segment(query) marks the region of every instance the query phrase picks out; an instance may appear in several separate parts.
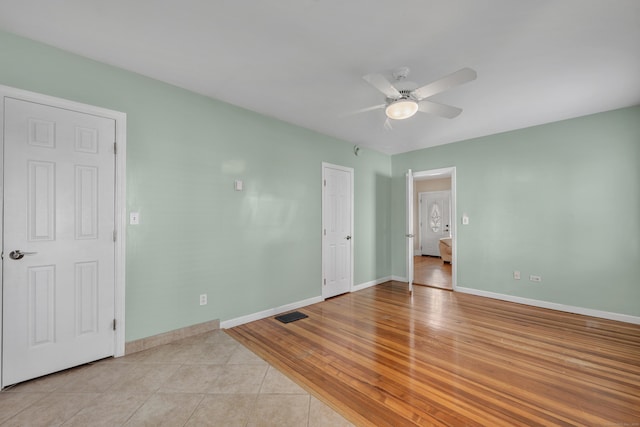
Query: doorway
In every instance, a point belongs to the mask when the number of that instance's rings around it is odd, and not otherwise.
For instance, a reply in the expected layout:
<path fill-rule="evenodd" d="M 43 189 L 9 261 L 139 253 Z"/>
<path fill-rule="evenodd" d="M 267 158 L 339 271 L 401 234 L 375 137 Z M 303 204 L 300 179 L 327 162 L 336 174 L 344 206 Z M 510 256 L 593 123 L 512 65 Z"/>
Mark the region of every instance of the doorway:
<path fill-rule="evenodd" d="M 451 210 L 450 179 L 445 178 L 441 180 L 434 180 L 418 182 L 414 184 L 418 193 L 418 237 L 419 253 L 422 255 L 441 257 L 439 243 L 441 238 L 450 238 Z M 420 191 L 421 184 L 427 184 L 438 183 L 444 181 L 443 185 L 429 185 L 429 187 L 448 187 L 448 190 L 434 191 Z"/>
<path fill-rule="evenodd" d="M 413 283 L 450 290 L 454 290 L 456 286 L 456 269 L 457 271 L 455 240 L 456 225 L 455 220 L 456 216 L 455 179 L 455 167 L 413 172 L 413 193 L 411 199 L 411 207 L 413 214 L 413 228 L 417 237 L 413 241 L 413 251 L 407 254 L 411 259 Z M 440 238 L 451 237 L 450 241 L 444 241 L 450 245 L 451 260 L 445 254 L 444 261 L 440 254 L 441 247 Z M 428 195 L 434 196 L 428 200 Z"/>
<path fill-rule="evenodd" d="M 1 135 L 3 196 L 1 200 L 3 211 L 0 231 L 3 241 L 1 297 L 2 315 L 0 326 L 2 362 L 0 369 L 2 387 L 109 356 L 124 355 L 124 234 L 117 231 L 124 229 L 124 158 L 126 147 L 126 116 L 122 113 L 11 88 L 0 86 L 0 112 L 4 125 Z M 116 143 L 120 150 L 116 156 Z"/>

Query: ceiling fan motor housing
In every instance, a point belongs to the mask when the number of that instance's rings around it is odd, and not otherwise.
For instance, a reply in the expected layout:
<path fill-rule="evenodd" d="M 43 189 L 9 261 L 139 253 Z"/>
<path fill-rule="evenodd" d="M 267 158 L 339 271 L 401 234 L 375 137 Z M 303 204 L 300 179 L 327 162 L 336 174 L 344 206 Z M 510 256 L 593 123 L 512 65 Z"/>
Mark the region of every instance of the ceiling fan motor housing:
<path fill-rule="evenodd" d="M 394 98 L 387 97 L 386 100 L 387 104 L 388 104 L 401 100 L 408 100 L 415 101 L 417 102 L 418 100 L 414 98 L 411 94 L 412 90 L 404 89 L 398 89 L 399 93 L 400 93 L 400 97 Z"/>

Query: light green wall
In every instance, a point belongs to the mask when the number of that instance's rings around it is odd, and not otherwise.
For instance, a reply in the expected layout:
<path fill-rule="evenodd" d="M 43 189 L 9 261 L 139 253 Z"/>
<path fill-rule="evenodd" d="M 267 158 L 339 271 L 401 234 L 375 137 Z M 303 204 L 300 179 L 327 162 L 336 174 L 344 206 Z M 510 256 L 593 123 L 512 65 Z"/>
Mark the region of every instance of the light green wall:
<path fill-rule="evenodd" d="M 213 319 L 227 320 L 321 295 L 321 163 L 325 161 L 355 169 L 355 285 L 391 275 L 390 222 L 391 161 L 389 157 L 369 150 L 362 150 L 359 157 L 354 156 L 351 144 L 269 118 L 132 73 L 121 70 L 0 31 L 0 84 L 90 104 L 127 113 L 127 211 L 140 211 L 141 224 L 127 228 L 126 340 L 133 340 Z M 245 192 L 234 192 L 234 179 L 244 180 Z M 209 305 L 200 307 L 197 297 L 208 292 Z"/>
<path fill-rule="evenodd" d="M 481 290 L 556 303 L 636 316 L 640 315 L 640 108 L 633 107 L 392 156 L 392 267 L 394 275 L 405 277 L 404 254 L 404 173 L 410 168 L 416 171 L 455 166 L 457 171 L 458 285 Z M 532 274 L 543 276 L 542 283 L 530 283 L 527 278 Z M 466 212 L 470 218 L 469 226 L 460 225 L 461 214 Z M 512 277 L 513 270 L 521 270 L 523 279 L 515 282 Z"/>

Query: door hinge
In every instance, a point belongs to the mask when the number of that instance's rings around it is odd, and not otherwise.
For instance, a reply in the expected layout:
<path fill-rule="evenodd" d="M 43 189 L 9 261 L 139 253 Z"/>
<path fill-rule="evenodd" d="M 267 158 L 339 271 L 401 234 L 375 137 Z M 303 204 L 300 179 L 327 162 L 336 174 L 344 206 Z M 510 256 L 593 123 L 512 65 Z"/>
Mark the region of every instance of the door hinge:
<path fill-rule="evenodd" d="M 117 238 L 117 230 L 114 230 L 113 233 L 113 241 L 116 242 Z"/>
<path fill-rule="evenodd" d="M 326 279 L 327 278 L 323 279 L 323 282 L 325 286 L 326 284 Z"/>
<path fill-rule="evenodd" d="M 326 236 L 327 232 L 326 234 L 326 229 L 324 229 L 324 236 Z"/>
<path fill-rule="evenodd" d="M 324 185 L 326 188 L 327 183 L 326 179 L 324 179 Z"/>
<path fill-rule="evenodd" d="M 113 322 L 113 329 L 115 332 L 116 328 L 116 320 L 114 317 Z"/>
<path fill-rule="evenodd" d="M 114 155 L 117 154 L 117 144 L 118 143 L 114 142 L 113 147 L 114 151 Z"/>

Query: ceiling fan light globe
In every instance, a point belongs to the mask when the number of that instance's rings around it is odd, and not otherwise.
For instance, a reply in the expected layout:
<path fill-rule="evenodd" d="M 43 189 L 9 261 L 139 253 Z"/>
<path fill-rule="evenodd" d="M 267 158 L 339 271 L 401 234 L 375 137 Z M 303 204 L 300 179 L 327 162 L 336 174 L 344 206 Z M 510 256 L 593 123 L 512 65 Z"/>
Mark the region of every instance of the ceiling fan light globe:
<path fill-rule="evenodd" d="M 413 116 L 418 110 L 418 104 L 412 100 L 408 100 L 404 99 L 393 102 L 387 106 L 385 112 L 388 118 L 396 120 L 401 120 L 409 118 Z"/>

